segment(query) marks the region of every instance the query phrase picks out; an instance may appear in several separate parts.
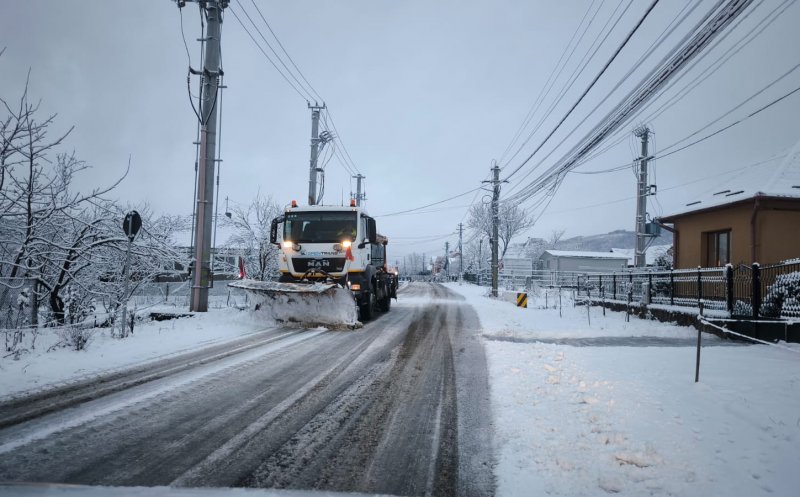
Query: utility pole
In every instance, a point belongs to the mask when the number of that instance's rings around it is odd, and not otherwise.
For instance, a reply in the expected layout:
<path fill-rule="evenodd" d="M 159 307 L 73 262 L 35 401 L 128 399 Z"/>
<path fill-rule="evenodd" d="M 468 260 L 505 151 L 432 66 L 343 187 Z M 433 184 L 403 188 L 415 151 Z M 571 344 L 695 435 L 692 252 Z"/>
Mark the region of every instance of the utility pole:
<path fill-rule="evenodd" d="M 482 243 L 483 239 L 482 236 L 479 240 L 479 253 L 478 264 L 479 276 L 482 269 Z"/>
<path fill-rule="evenodd" d="M 459 280 L 463 279 L 463 223 L 459 223 Z"/>
<path fill-rule="evenodd" d="M 227 5 L 227 0 L 206 0 L 200 4 L 206 18 L 207 26 L 206 38 L 200 41 L 206 44 L 204 65 L 201 73 L 190 69 L 192 73 L 201 75 L 201 91 L 199 116 L 200 124 L 200 149 L 199 153 L 200 163 L 197 180 L 197 201 L 194 235 L 194 269 L 190 303 L 190 310 L 196 312 L 206 312 L 208 308 L 208 294 L 209 284 L 212 277 L 210 268 L 213 214 L 215 159 L 216 150 L 219 79 L 222 74 L 220 63 L 220 50 L 222 11 Z"/>
<path fill-rule="evenodd" d="M 634 131 L 635 136 L 641 138 L 641 156 L 639 159 L 639 171 L 637 185 L 636 235 L 635 258 L 634 263 L 635 267 L 646 267 L 646 223 L 647 197 L 649 194 L 649 188 L 647 182 L 648 141 L 650 130 L 645 126 L 641 126 Z"/>
<path fill-rule="evenodd" d="M 312 112 L 311 146 L 310 157 L 309 182 L 308 205 L 312 206 L 317 204 L 317 175 L 321 170 L 317 165 L 318 160 L 320 139 L 319 134 L 319 123 L 320 111 L 326 108 L 324 102 L 321 107 L 317 104 L 311 105 L 309 102 L 308 107 Z"/>
<path fill-rule="evenodd" d="M 444 268 L 446 277 L 449 281 L 449 243 L 447 240 L 445 243 L 445 253 Z"/>
<path fill-rule="evenodd" d="M 351 197 L 356 200 L 356 206 L 361 206 L 362 200 L 366 200 L 366 194 L 362 192 L 362 180 L 366 178 L 360 173 L 351 177 L 357 179 L 357 187 L 355 195 L 351 192 Z"/>
<path fill-rule="evenodd" d="M 496 298 L 498 294 L 498 274 L 499 270 L 498 263 L 498 254 L 499 206 L 500 186 L 501 182 L 499 178 L 500 169 L 496 162 L 491 169 L 492 173 L 492 180 L 483 182 L 491 182 L 493 187 L 491 208 L 492 210 L 492 223 L 491 256 L 492 286 L 491 295 Z"/>

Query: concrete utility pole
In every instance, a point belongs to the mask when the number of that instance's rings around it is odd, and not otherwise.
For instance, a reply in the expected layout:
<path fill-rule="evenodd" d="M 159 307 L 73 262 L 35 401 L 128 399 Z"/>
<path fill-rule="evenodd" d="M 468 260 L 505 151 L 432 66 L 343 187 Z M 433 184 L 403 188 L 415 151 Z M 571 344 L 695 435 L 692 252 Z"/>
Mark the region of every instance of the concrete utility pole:
<path fill-rule="evenodd" d="M 445 242 L 445 253 L 444 268 L 447 279 L 449 280 L 449 242 Z"/>
<path fill-rule="evenodd" d="M 480 278 L 480 273 L 482 269 L 482 243 L 483 239 L 482 236 L 479 240 L 479 253 L 478 264 L 479 276 Z"/>
<path fill-rule="evenodd" d="M 312 106 L 309 102 L 308 107 L 312 112 L 311 148 L 310 155 L 309 184 L 308 205 L 312 206 L 317 204 L 317 176 L 321 169 L 317 166 L 319 151 L 319 145 L 320 141 L 319 134 L 319 123 L 320 111 L 326 108 L 324 104 L 320 106 L 316 104 Z"/>
<path fill-rule="evenodd" d="M 366 200 L 366 194 L 362 192 L 362 180 L 366 178 L 360 173 L 352 177 L 357 180 L 357 190 L 354 196 L 351 192 L 351 197 L 356 200 L 356 205 L 361 206 L 362 200 Z"/>
<path fill-rule="evenodd" d="M 647 180 L 648 144 L 648 139 L 650 131 L 646 126 L 641 126 L 634 131 L 635 136 L 641 138 L 641 156 L 639 159 L 639 171 L 637 185 L 636 237 L 635 255 L 635 259 L 634 263 L 635 267 L 646 267 L 646 232 L 647 198 L 649 191 Z"/>
<path fill-rule="evenodd" d="M 463 223 L 459 223 L 459 280 L 463 279 Z"/>
<path fill-rule="evenodd" d="M 491 169 L 492 173 L 492 180 L 483 182 L 490 182 L 493 186 L 493 190 L 491 207 L 492 211 L 492 223 L 491 256 L 492 286 L 491 295 L 496 298 L 498 294 L 498 277 L 499 279 L 498 253 L 499 243 L 498 245 L 499 215 L 499 206 L 500 186 L 501 182 L 499 178 L 500 169 L 496 162 Z"/>
<path fill-rule="evenodd" d="M 227 4 L 227 0 L 206 0 L 201 5 L 206 16 L 207 28 L 206 38 L 200 41 L 206 44 L 204 65 L 202 73 L 191 71 L 202 76 L 202 87 L 199 116 L 200 120 L 200 166 L 198 172 L 194 245 L 195 249 L 193 283 L 191 290 L 190 310 L 196 312 L 206 312 L 208 308 L 208 291 L 212 277 L 210 267 L 212 234 L 215 160 L 217 133 L 217 101 L 219 90 L 219 79 L 222 73 L 220 66 L 220 50 L 222 11 Z"/>

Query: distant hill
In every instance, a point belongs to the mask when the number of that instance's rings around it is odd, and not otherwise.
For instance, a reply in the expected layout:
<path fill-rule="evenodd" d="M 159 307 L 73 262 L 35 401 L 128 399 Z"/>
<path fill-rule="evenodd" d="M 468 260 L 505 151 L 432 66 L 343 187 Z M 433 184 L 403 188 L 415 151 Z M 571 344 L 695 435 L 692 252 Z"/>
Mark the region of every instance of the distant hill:
<path fill-rule="evenodd" d="M 556 245 L 556 249 L 563 250 L 598 251 L 603 252 L 609 251 L 613 248 L 635 248 L 635 234 L 633 231 L 617 230 L 610 233 L 586 236 L 578 236 L 567 239 L 560 240 Z M 662 230 L 662 234 L 656 240 L 652 242 L 652 245 L 672 245 L 672 236 L 669 232 Z"/>

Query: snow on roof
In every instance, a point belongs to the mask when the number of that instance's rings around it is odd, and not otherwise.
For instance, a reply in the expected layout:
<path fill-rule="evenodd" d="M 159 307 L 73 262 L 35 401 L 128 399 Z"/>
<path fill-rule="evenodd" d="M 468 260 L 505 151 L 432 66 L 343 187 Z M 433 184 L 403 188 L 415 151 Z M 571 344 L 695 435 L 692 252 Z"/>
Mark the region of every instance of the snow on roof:
<path fill-rule="evenodd" d="M 800 198 L 800 141 L 798 141 L 780 164 L 771 173 L 765 174 L 762 168 L 749 168 L 725 183 L 721 184 L 703 197 L 686 204 L 686 208 L 679 211 L 663 217 L 667 219 L 675 216 L 719 206 L 760 196 L 795 198 Z"/>
<path fill-rule="evenodd" d="M 646 265 L 653 265 L 658 257 L 664 256 L 673 245 L 655 245 L 649 247 L 646 251 Z M 635 265 L 635 249 L 612 248 L 611 252 L 620 256 L 627 257 L 629 265 Z"/>
<path fill-rule="evenodd" d="M 621 255 L 610 252 L 575 251 L 553 250 L 545 250 L 544 253 L 549 254 L 554 257 L 567 257 L 582 258 L 605 259 L 627 260 L 627 255 Z"/>

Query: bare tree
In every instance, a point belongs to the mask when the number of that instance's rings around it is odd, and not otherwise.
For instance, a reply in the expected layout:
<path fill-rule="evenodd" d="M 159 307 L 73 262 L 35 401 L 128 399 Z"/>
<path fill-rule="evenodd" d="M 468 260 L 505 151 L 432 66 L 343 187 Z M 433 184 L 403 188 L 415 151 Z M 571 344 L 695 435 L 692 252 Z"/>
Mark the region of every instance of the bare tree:
<path fill-rule="evenodd" d="M 553 229 L 550 236 L 548 239 L 547 244 L 547 249 L 555 249 L 563 237 L 566 230 L 562 229 L 558 230 L 559 229 Z"/>
<path fill-rule="evenodd" d="M 232 228 L 233 232 L 226 245 L 231 248 L 241 251 L 244 258 L 247 273 L 256 279 L 265 280 L 275 277 L 278 271 L 277 259 L 280 251 L 270 243 L 270 231 L 272 219 L 280 215 L 282 211 L 281 206 L 270 197 L 264 197 L 259 193 L 253 201 L 245 206 L 237 206 L 232 209 L 230 219 L 226 221 L 226 225 Z"/>
<path fill-rule="evenodd" d="M 29 102 L 27 84 L 18 103 L 13 105 L 0 98 L 0 226 L 0 291 L 12 287 L 20 278 L 37 283 L 32 305 L 39 299 L 49 304 L 51 321 L 57 324 L 79 320 L 91 313 L 97 300 L 104 300 L 112 309 L 122 303 L 120 270 L 127 242 L 121 230 L 121 222 L 125 211 L 104 196 L 119 184 L 128 172 L 109 186 L 85 192 L 72 190 L 74 176 L 89 167 L 72 153 L 56 152 L 73 128 L 50 139 L 48 134 L 56 116 L 50 115 L 41 121 L 37 120 L 38 104 Z M 166 263 L 179 259 L 170 230 L 174 223 L 169 219 L 154 219 L 143 207 L 146 217 L 145 228 L 132 253 L 132 274 L 140 281 L 151 279 Z"/>
<path fill-rule="evenodd" d="M 535 219 L 531 216 L 523 209 L 514 204 L 501 203 L 499 210 L 499 226 L 498 233 L 501 248 L 500 257 L 504 256 L 513 238 L 529 229 L 534 225 Z M 491 206 L 487 204 L 478 204 L 472 206 L 470 210 L 467 224 L 469 228 L 476 230 L 490 239 L 492 234 L 492 217 Z"/>

